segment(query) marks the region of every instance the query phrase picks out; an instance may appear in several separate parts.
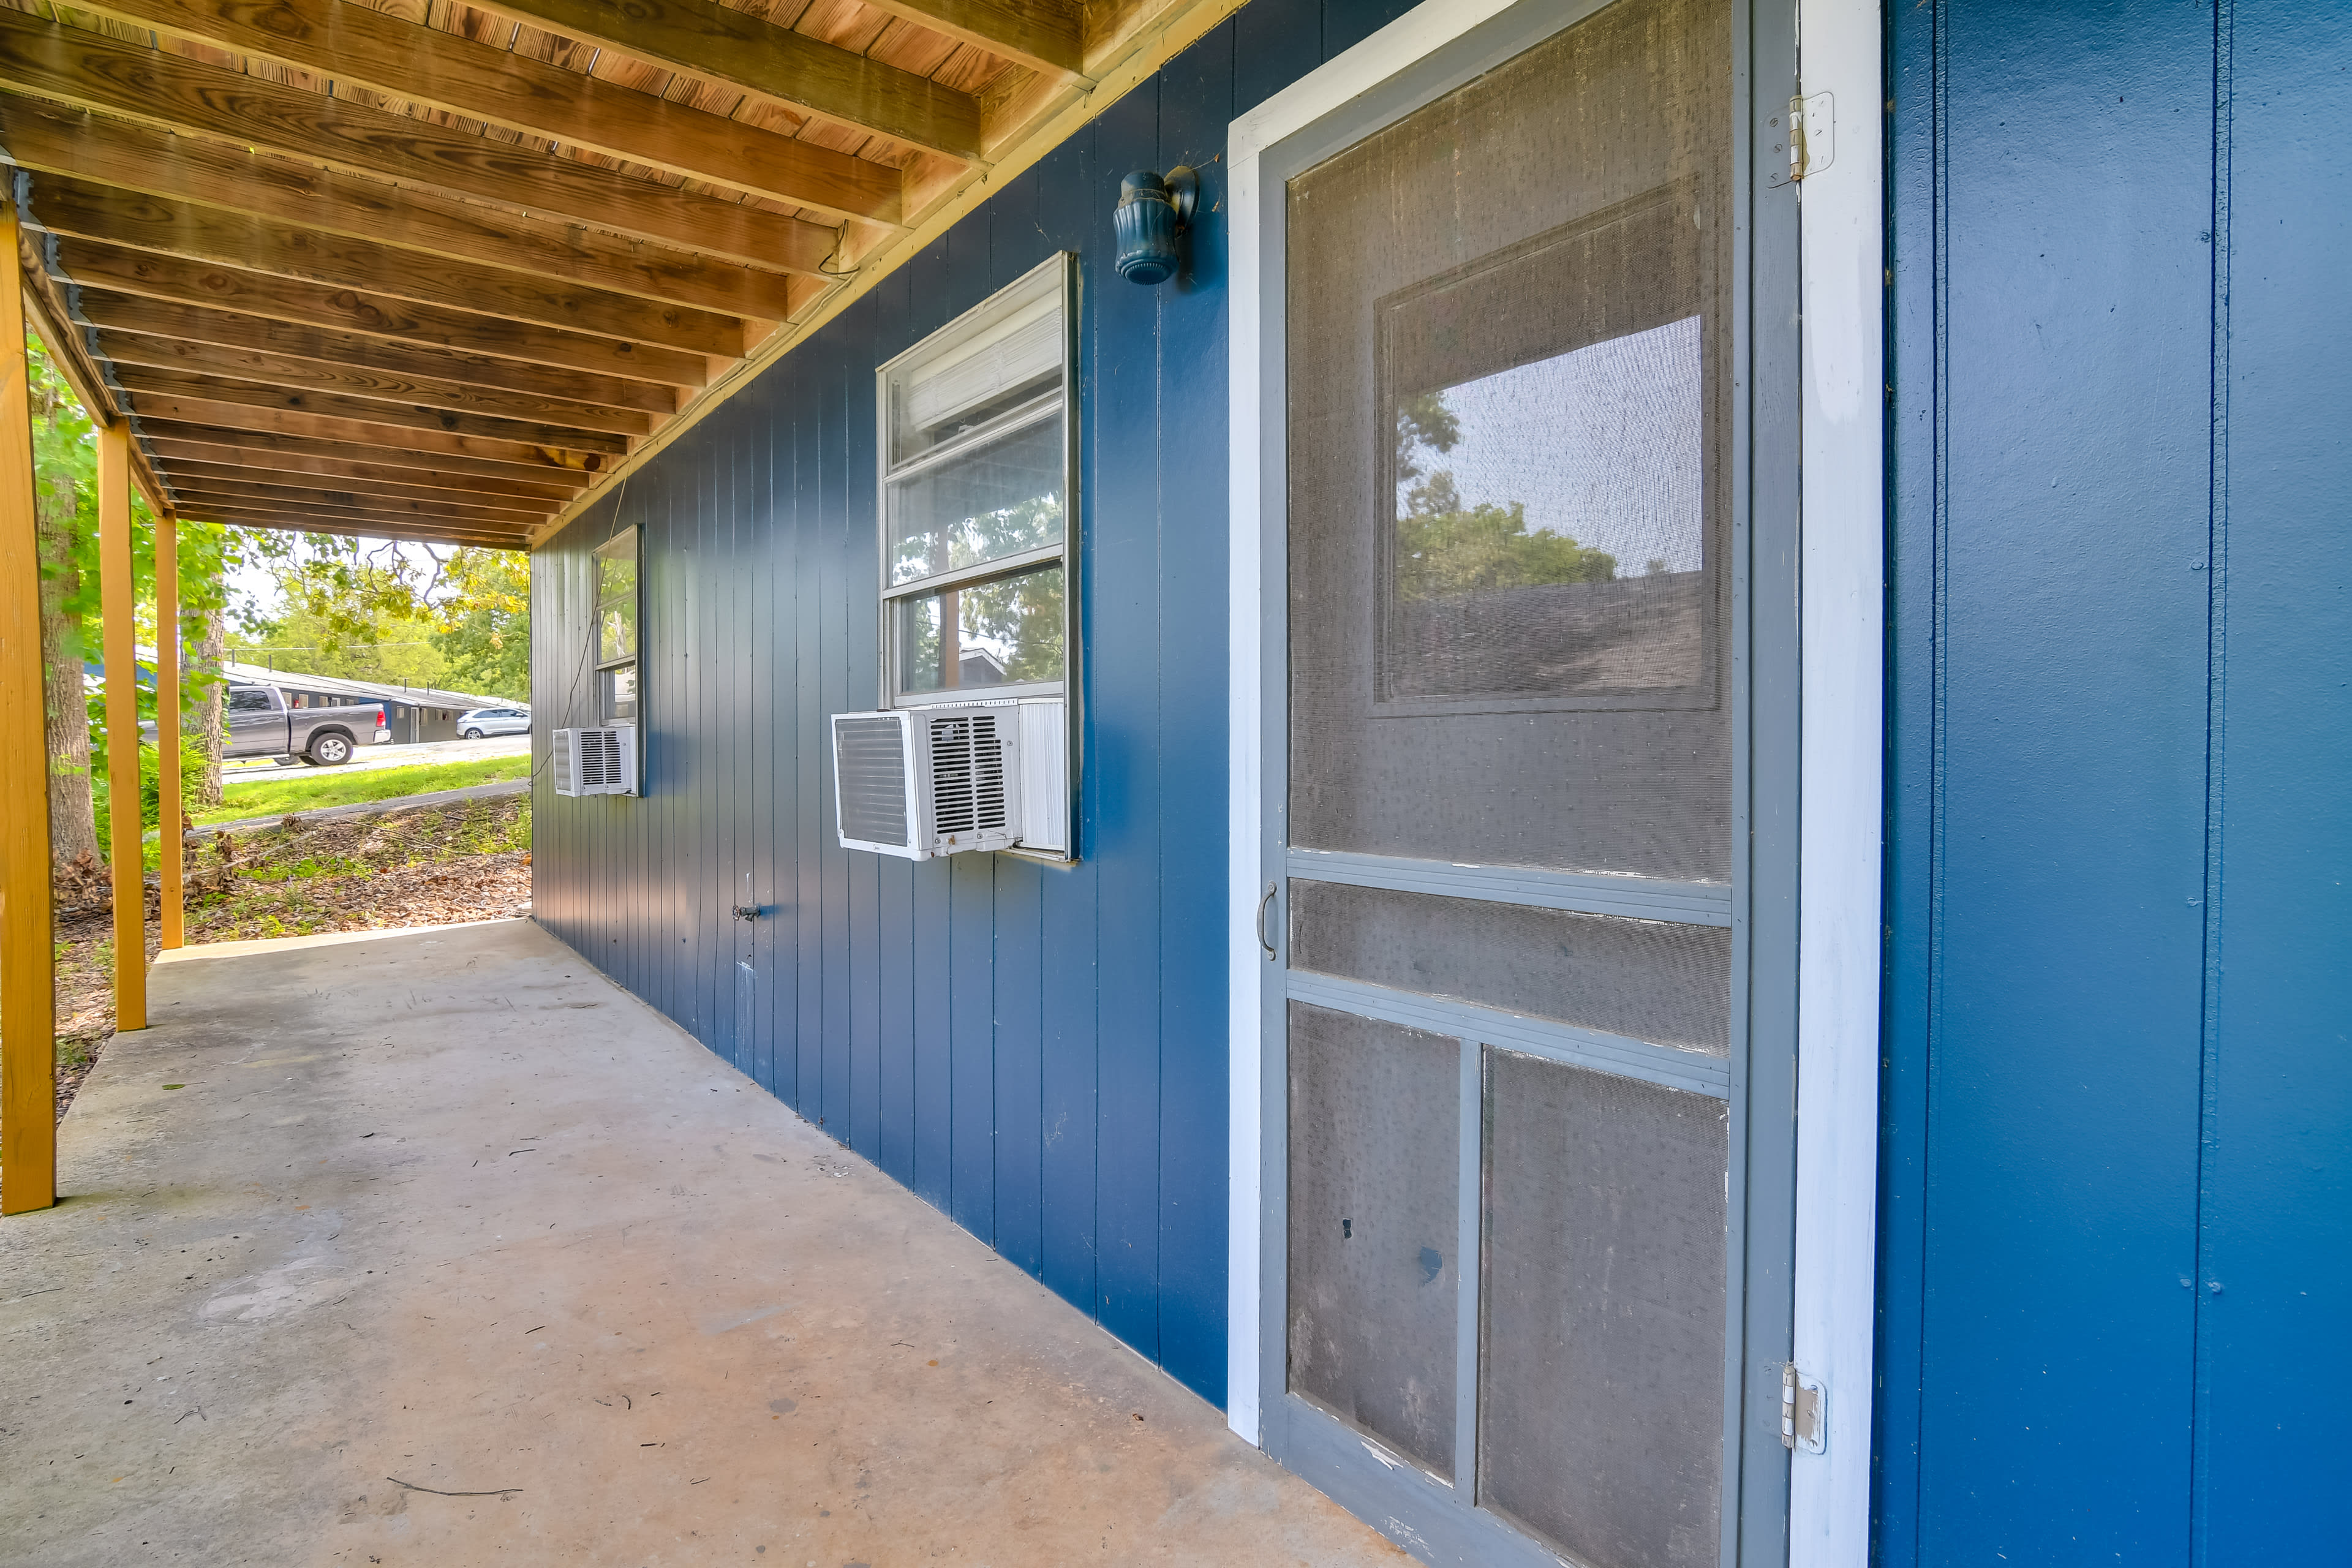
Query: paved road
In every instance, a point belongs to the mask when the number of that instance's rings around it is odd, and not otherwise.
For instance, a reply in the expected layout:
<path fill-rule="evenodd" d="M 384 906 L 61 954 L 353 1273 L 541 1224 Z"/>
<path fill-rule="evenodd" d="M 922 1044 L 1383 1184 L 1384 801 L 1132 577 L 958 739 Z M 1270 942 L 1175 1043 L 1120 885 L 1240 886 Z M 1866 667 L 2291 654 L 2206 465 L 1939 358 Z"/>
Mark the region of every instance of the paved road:
<path fill-rule="evenodd" d="M 341 773 L 385 767 L 411 766 L 530 753 L 530 739 L 527 734 L 471 741 L 451 741 L 406 745 L 370 745 L 356 749 L 352 762 L 335 770 L 312 770 Z M 232 788 L 239 780 L 284 776 L 304 766 L 299 763 L 284 768 L 267 758 L 234 761 L 224 764 L 224 787 Z"/>

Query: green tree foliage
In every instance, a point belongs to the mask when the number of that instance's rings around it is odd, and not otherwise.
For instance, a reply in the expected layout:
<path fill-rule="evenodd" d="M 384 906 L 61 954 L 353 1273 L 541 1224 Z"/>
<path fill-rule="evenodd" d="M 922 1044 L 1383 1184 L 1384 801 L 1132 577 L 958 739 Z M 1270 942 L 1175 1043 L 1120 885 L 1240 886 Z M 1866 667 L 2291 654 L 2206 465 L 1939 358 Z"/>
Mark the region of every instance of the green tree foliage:
<path fill-rule="evenodd" d="M 1433 458 L 1452 451 L 1461 439 L 1459 420 L 1437 392 L 1401 399 L 1396 416 L 1393 471 L 1401 500 L 1393 532 L 1393 590 L 1400 600 L 1433 599 L 1482 591 L 1548 584 L 1613 581 L 1618 564 L 1612 555 L 1547 529 L 1528 530 L 1523 503 L 1464 505 L 1452 470 L 1433 466 Z"/>
<path fill-rule="evenodd" d="M 94 422 L 37 336 L 28 331 L 24 343 L 30 397 L 43 586 L 42 655 L 49 690 L 48 737 L 53 845 L 68 858 L 79 851 L 102 852 L 92 786 L 105 769 L 106 714 L 101 694 L 80 687 L 80 669 L 102 662 L 101 595 L 97 487 L 97 434 Z M 205 616 L 225 606 L 226 573 L 239 560 L 238 537 L 219 525 L 182 520 L 176 547 L 179 647 L 198 641 Z M 154 647 L 155 520 L 143 497 L 131 497 L 136 635 L 140 642 Z M 195 716 L 217 682 L 211 673 L 182 658 L 183 725 Z M 150 684 L 138 689 L 140 712 L 152 720 L 155 691 Z"/>
<path fill-rule="evenodd" d="M 323 609 L 308 598 L 282 606 L 275 616 L 247 618 L 244 630 L 231 635 L 228 654 L 236 660 L 279 670 L 416 686 L 441 686 L 446 660 L 430 640 L 436 626 L 426 606 L 415 605 L 416 613 L 404 613 L 402 598 L 382 595 L 362 583 L 352 597 L 360 603 L 331 601 Z"/>
<path fill-rule="evenodd" d="M 453 689 L 522 702 L 530 699 L 530 559 L 523 552 L 465 547 L 451 560 L 446 572 L 454 592 L 436 607 L 439 627 L 431 639 L 446 662 L 445 683 Z"/>
<path fill-rule="evenodd" d="M 530 562 L 524 553 L 465 546 L 446 556 L 425 545 L 404 547 L 327 535 L 255 534 L 250 542 L 253 557 L 267 568 L 278 591 L 271 605 L 247 607 L 230 651 L 241 659 L 285 671 L 452 689 L 520 700 L 529 698 Z"/>

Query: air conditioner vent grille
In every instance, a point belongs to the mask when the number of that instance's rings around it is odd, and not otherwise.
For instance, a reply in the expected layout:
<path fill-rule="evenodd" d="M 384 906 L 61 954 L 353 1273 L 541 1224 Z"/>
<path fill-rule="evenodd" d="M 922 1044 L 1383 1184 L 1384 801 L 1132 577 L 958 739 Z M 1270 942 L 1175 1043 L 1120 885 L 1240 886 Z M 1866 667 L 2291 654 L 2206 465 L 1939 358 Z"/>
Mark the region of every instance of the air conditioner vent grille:
<path fill-rule="evenodd" d="M 935 828 L 942 837 L 1004 830 L 1009 824 L 1003 740 L 995 713 L 964 713 L 930 719 L 932 791 Z"/>
<path fill-rule="evenodd" d="M 633 727 L 562 728 L 551 731 L 551 773 L 553 792 L 562 796 L 636 794 L 636 766 Z"/>
<path fill-rule="evenodd" d="M 616 731 L 609 727 L 583 730 L 580 738 L 580 786 L 585 789 L 610 789 L 623 784 L 620 743 Z"/>
<path fill-rule="evenodd" d="M 902 731 L 898 718 L 887 715 L 836 718 L 835 730 L 838 802 L 841 833 L 845 837 L 877 843 L 905 845 L 910 841 Z"/>

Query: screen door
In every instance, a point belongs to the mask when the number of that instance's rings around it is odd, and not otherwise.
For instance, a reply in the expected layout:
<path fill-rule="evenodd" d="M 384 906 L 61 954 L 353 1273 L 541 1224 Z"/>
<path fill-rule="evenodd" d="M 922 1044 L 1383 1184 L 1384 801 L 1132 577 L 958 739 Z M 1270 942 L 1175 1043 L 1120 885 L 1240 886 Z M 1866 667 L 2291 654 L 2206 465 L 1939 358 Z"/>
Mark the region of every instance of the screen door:
<path fill-rule="evenodd" d="M 1413 108 L 1397 110 L 1267 189 L 1283 227 L 1282 702 L 1265 921 L 1279 984 L 1281 1166 L 1278 1411 L 1269 1445 L 1431 1561 L 1563 1560 L 1597 1568 L 1696 1568 L 1734 1559 L 1748 1327 L 1741 1317 L 1747 1051 L 1743 597 L 1740 444 L 1739 16 L 1728 0 L 1612 0 Z"/>

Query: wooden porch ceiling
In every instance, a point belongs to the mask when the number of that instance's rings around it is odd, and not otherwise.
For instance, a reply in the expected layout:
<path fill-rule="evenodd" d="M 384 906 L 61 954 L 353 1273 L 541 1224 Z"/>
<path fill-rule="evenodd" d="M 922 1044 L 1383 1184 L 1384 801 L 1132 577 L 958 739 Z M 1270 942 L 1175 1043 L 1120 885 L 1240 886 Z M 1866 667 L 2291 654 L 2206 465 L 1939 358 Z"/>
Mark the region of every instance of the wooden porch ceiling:
<path fill-rule="evenodd" d="M 0 161 L 12 165 L 33 320 L 94 414 L 131 422 L 135 479 L 161 511 L 238 524 L 520 546 L 544 533 L 993 188 L 1239 5 L 1236 0 L 0 0 Z"/>

